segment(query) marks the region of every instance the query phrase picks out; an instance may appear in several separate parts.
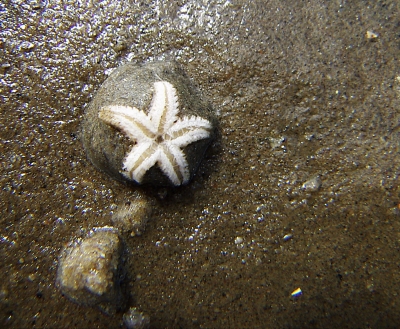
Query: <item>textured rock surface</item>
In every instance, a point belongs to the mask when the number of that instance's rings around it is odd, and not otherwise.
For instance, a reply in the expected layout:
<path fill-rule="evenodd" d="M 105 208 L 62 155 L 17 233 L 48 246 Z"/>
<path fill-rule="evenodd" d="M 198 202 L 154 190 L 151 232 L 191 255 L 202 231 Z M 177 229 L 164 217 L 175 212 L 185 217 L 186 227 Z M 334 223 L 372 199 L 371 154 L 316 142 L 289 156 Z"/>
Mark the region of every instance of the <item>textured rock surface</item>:
<path fill-rule="evenodd" d="M 86 238 L 71 242 L 62 252 L 59 259 L 59 266 L 57 276 L 57 283 L 62 292 L 68 297 L 79 304 L 88 305 L 98 305 L 107 311 L 115 309 L 121 302 L 122 298 L 120 292 L 119 282 L 121 254 L 122 249 L 120 240 L 116 229 L 109 227 L 95 228 Z"/>
<path fill-rule="evenodd" d="M 118 206 L 117 210 L 113 213 L 112 218 L 113 225 L 119 229 L 123 232 L 130 233 L 131 236 L 140 235 L 144 232 L 147 222 L 151 216 L 154 205 L 152 201 L 144 195 L 140 195 L 136 194 L 130 201 L 126 201 Z"/>
<path fill-rule="evenodd" d="M 180 67 L 175 62 L 164 62 L 160 61 L 143 65 L 128 63 L 114 70 L 98 91 L 90 104 L 85 116 L 82 138 L 85 149 L 89 158 L 96 167 L 118 180 L 131 181 L 121 173 L 123 166 L 123 160 L 128 152 L 132 147 L 132 142 L 122 133 L 100 120 L 98 116 L 100 110 L 104 107 L 110 105 L 120 105 L 134 107 L 147 113 L 152 99 L 154 89 L 153 85 L 155 81 L 165 80 L 169 82 L 176 88 L 179 104 L 179 116 L 190 115 L 200 116 L 215 124 L 216 120 L 213 116 L 211 107 L 204 100 Z M 190 144 L 184 148 L 191 178 L 193 176 L 201 161 L 207 148 L 214 136 L 214 131 L 211 131 L 210 137 Z M 171 185 L 170 180 L 163 174 L 156 164 L 148 171 L 143 180 L 142 184 L 161 185 Z"/>

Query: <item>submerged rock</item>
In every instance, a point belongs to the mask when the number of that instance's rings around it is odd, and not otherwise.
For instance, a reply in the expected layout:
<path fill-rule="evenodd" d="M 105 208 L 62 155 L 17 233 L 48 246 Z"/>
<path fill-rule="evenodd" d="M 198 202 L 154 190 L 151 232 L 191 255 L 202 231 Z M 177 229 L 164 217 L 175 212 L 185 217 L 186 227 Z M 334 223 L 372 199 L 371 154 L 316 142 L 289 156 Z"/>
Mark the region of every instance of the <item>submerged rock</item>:
<path fill-rule="evenodd" d="M 214 137 L 216 122 L 212 109 L 204 100 L 180 67 L 175 62 L 155 62 L 142 65 L 128 63 L 116 69 L 103 84 L 88 107 L 83 124 L 83 144 L 89 158 L 96 167 L 118 180 L 158 186 L 177 186 L 188 183 L 195 173 L 208 146 Z"/>
<path fill-rule="evenodd" d="M 128 233 L 132 236 L 140 236 L 144 232 L 146 225 L 148 221 L 151 216 L 154 204 L 150 199 L 143 195 L 136 194 L 134 199 L 130 201 L 126 202 L 119 206 L 112 216 L 111 220 L 112 220 L 114 226 L 121 230 L 124 233 Z"/>
<path fill-rule="evenodd" d="M 73 241 L 66 246 L 61 253 L 59 260 L 59 264 L 56 281 L 57 285 L 66 296 L 77 303 L 89 306 L 98 305 L 100 308 L 108 313 L 117 309 L 121 304 L 123 299 L 121 294 L 120 283 L 122 246 L 117 230 L 111 227 L 95 228 L 86 238 Z"/>

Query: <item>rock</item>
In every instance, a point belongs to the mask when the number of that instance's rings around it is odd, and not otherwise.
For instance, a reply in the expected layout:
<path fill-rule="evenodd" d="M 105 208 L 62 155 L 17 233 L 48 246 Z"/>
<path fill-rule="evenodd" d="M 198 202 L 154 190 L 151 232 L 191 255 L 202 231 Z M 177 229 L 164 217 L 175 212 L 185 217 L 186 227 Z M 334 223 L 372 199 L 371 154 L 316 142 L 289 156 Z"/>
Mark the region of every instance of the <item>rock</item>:
<path fill-rule="evenodd" d="M 155 62 L 142 65 L 128 63 L 114 70 L 100 88 L 87 109 L 82 126 L 82 141 L 88 157 L 95 166 L 117 180 L 142 184 L 149 184 L 155 186 L 175 186 L 187 183 L 194 175 L 202 159 L 207 148 L 215 135 L 216 120 L 210 106 L 199 93 L 179 66 L 173 62 Z M 143 177 L 138 179 L 128 171 L 125 160 L 126 157 L 136 144 L 137 139 L 128 137 L 117 124 L 122 120 L 113 120 L 112 113 L 106 110 L 114 106 L 132 107 L 144 112 L 150 119 L 149 108 L 153 105 L 152 101 L 157 89 L 155 82 L 166 82 L 175 88 L 177 99 L 179 103 L 177 116 L 181 119 L 194 117 L 206 119 L 210 123 L 209 136 L 201 138 L 181 147 L 187 162 L 187 179 L 172 180 L 164 173 L 169 170 L 158 161 L 154 165 L 150 164 Z M 169 104 L 170 99 L 166 96 L 160 101 Z M 177 167 L 172 165 L 170 170 Z"/>
<path fill-rule="evenodd" d="M 56 284 L 67 297 L 80 304 L 90 306 L 97 305 L 104 311 L 108 313 L 115 311 L 121 305 L 123 300 L 120 289 L 121 260 L 122 246 L 117 229 L 110 227 L 94 228 L 86 238 L 73 241 L 63 249 L 59 258 L 59 263 Z"/>
<path fill-rule="evenodd" d="M 128 329 L 145 329 L 149 327 L 150 323 L 150 319 L 148 316 L 141 312 L 135 307 L 131 307 L 123 316 L 123 321 L 125 325 Z"/>
<path fill-rule="evenodd" d="M 150 217 L 152 213 L 153 206 L 153 202 L 146 197 L 142 195 L 137 194 L 135 198 L 131 201 L 126 202 L 118 207 L 118 208 L 111 218 L 114 226 L 121 230 L 124 233 L 130 233 L 131 236 L 140 236 L 144 232 L 147 222 Z"/>
<path fill-rule="evenodd" d="M 316 176 L 306 181 L 302 186 L 302 187 L 305 191 L 312 192 L 318 191 L 322 184 L 322 180 L 321 180 L 320 176 Z"/>

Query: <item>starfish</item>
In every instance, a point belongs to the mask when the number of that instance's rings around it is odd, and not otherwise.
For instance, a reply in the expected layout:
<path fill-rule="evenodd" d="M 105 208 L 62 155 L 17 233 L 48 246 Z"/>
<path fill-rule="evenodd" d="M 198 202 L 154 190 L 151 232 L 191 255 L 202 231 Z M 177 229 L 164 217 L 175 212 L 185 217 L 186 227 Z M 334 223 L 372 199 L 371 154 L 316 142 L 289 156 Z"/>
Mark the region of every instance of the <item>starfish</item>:
<path fill-rule="evenodd" d="M 212 126 L 209 121 L 198 116 L 188 116 L 178 117 L 179 109 L 178 97 L 172 84 L 166 81 L 154 82 L 154 92 L 148 113 L 133 107 L 117 105 L 113 105 L 102 108 L 99 113 L 99 118 L 108 124 L 122 131 L 134 144 L 124 159 L 122 175 L 141 183 L 146 172 L 156 164 L 175 186 L 185 184 L 190 180 L 190 176 L 187 159 L 182 149 L 192 143 L 209 137 Z"/>

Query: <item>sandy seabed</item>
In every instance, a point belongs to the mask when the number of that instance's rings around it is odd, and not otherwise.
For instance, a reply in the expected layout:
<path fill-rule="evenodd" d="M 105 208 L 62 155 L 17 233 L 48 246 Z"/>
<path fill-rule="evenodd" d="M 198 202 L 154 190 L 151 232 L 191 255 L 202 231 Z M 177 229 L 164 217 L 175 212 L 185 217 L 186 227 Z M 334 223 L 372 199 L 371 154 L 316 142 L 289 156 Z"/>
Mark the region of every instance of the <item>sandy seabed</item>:
<path fill-rule="evenodd" d="M 12 1 L 0 3 L 0 88 L 1 184 L 0 207 L 0 318 L 3 328 L 123 328 L 122 313 L 134 306 L 149 315 L 151 328 L 396 328 L 400 322 L 399 165 L 400 81 L 399 58 L 399 5 L 397 1 L 240 1 L 69 1 Z M 219 120 L 219 136 L 209 149 L 193 182 L 179 189 L 127 187 L 96 170 L 87 159 L 80 140 L 80 125 L 86 107 L 112 69 L 127 62 L 143 62 L 158 60 L 177 60 L 212 105 Z M 137 192 L 155 201 L 153 214 L 142 236 L 125 237 L 127 306 L 110 316 L 93 307 L 83 307 L 68 300 L 55 286 L 58 258 L 64 245 L 96 227 L 111 225 L 112 213 L 134 200 Z M 302 296 L 290 295 L 299 287 Z"/>

